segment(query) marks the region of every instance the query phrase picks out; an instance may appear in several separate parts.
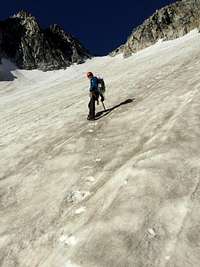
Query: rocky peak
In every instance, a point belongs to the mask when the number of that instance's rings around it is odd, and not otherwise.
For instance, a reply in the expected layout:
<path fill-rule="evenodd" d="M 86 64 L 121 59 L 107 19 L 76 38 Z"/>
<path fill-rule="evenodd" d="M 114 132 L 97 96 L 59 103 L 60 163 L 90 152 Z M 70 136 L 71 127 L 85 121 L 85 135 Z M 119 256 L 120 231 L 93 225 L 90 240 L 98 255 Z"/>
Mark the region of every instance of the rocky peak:
<path fill-rule="evenodd" d="M 66 33 L 61 27 L 55 24 L 46 29 L 42 29 L 35 18 L 28 12 L 23 10 L 15 15 L 4 21 L 0 21 L 0 56 L 11 59 L 18 67 L 26 69 L 35 69 L 50 70 L 68 67 L 69 66 L 74 63 L 81 63 L 87 58 L 91 57 L 89 53 L 78 40 L 71 35 Z"/>
<path fill-rule="evenodd" d="M 50 33 L 55 36 L 57 36 L 57 38 L 61 38 L 66 40 L 69 41 L 70 41 L 70 36 L 73 40 L 73 38 L 76 39 L 70 34 L 65 32 L 59 25 L 55 24 L 51 25 L 50 26 L 47 30 L 46 28 L 46 32 Z"/>
<path fill-rule="evenodd" d="M 52 26 L 51 24 L 49 28 L 51 32 L 57 33 L 61 35 L 65 35 L 65 33 L 63 29 L 58 25 L 57 24 L 53 24 Z"/>
<path fill-rule="evenodd" d="M 133 30 L 132 33 L 125 44 L 117 49 L 110 54 L 113 56 L 119 53 L 123 53 L 124 57 L 126 57 L 138 51 L 154 44 L 160 39 L 167 40 L 174 39 L 182 36 L 186 34 L 190 31 L 200 26 L 200 0 L 180 0 L 176 2 L 161 9 L 156 11 L 151 17 L 144 21 L 144 23 Z"/>
<path fill-rule="evenodd" d="M 22 10 L 20 11 L 15 15 L 12 17 L 17 17 L 23 19 L 31 18 L 32 19 L 36 19 L 31 15 L 32 14 L 24 10 Z"/>
<path fill-rule="evenodd" d="M 18 18 L 19 19 L 19 23 L 23 26 L 26 31 L 26 34 L 29 35 L 34 35 L 34 34 L 39 32 L 41 30 L 39 25 L 35 17 L 30 14 L 29 12 L 25 11 L 24 12 L 23 10 L 18 13 L 17 14 L 14 18 Z"/>

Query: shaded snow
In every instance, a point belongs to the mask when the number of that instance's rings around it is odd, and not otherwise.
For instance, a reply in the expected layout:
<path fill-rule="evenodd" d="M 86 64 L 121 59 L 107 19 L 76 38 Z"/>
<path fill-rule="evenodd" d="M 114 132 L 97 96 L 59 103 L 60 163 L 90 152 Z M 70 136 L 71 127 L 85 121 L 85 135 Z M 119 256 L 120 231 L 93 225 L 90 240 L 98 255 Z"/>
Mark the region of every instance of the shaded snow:
<path fill-rule="evenodd" d="M 75 65 L 66 70 L 47 72 L 18 70 L 5 60 L 0 69 L 1 80 L 0 85 L 0 216 L 0 266 L 5 267 L 72 267 L 126 267 L 153 266 L 200 267 L 200 190 L 199 186 L 200 176 L 200 74 L 200 36 L 196 30 L 177 40 L 158 43 L 126 59 L 122 59 L 121 54 L 113 58 L 107 57 L 95 58 L 82 65 Z M 95 122 L 87 122 L 88 82 L 85 77 L 86 71 L 92 71 L 98 75 L 104 77 L 107 85 L 106 107 L 114 109 L 106 116 Z M 98 106 L 97 111 L 101 111 L 102 107 Z"/>

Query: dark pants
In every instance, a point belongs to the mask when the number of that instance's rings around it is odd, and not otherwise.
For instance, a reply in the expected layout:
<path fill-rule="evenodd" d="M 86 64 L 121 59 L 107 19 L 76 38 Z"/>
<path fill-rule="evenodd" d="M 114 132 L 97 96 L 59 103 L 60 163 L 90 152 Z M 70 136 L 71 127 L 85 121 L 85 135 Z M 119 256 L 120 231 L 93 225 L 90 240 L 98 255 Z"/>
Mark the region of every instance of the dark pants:
<path fill-rule="evenodd" d="M 96 93 L 93 93 L 90 99 L 90 101 L 88 105 L 89 111 L 89 113 L 88 118 L 90 119 L 94 119 L 95 117 L 95 101 L 98 101 L 99 99 L 99 95 L 101 98 L 102 103 L 104 101 L 104 97 L 103 95 L 98 93 L 99 92 L 94 92 Z"/>
<path fill-rule="evenodd" d="M 98 98 L 94 95 L 92 95 L 90 99 L 90 101 L 88 105 L 89 111 L 89 115 L 87 116 L 91 119 L 94 119 L 95 117 L 95 102 L 97 99 Z"/>

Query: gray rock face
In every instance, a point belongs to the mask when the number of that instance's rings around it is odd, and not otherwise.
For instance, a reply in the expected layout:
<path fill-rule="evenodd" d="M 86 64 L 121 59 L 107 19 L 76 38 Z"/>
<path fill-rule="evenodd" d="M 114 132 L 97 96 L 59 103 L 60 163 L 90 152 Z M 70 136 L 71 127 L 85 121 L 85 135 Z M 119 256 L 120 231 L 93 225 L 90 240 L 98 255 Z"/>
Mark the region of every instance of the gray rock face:
<path fill-rule="evenodd" d="M 25 69 L 35 69 L 50 70 L 64 68 L 69 66 L 74 63 L 82 63 L 86 59 L 91 57 L 88 51 L 84 48 L 82 44 L 70 34 L 66 33 L 57 25 L 50 26 L 48 29 L 43 30 L 39 25 L 35 18 L 30 14 L 24 11 L 21 11 L 16 15 L 4 21 L 0 21 L 0 56 L 11 59 L 19 67 Z"/>
<path fill-rule="evenodd" d="M 200 28 L 200 0 L 180 0 L 173 4 L 167 6 L 157 11 L 141 25 L 134 29 L 132 33 L 125 44 L 111 53 L 111 56 L 115 56 L 116 54 L 123 53 L 124 57 L 126 57 L 138 51 L 154 44 L 160 39 L 168 40 L 177 38 L 182 36 L 186 34 L 195 28 Z"/>

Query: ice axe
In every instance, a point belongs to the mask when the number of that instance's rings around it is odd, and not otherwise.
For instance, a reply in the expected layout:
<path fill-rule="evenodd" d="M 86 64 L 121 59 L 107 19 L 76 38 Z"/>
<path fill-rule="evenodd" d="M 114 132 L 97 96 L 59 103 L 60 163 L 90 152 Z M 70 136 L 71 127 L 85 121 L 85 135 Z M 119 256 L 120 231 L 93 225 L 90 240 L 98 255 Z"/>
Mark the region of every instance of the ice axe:
<path fill-rule="evenodd" d="M 106 110 L 106 109 L 103 101 L 101 101 L 102 105 L 104 109 L 105 112 Z"/>

